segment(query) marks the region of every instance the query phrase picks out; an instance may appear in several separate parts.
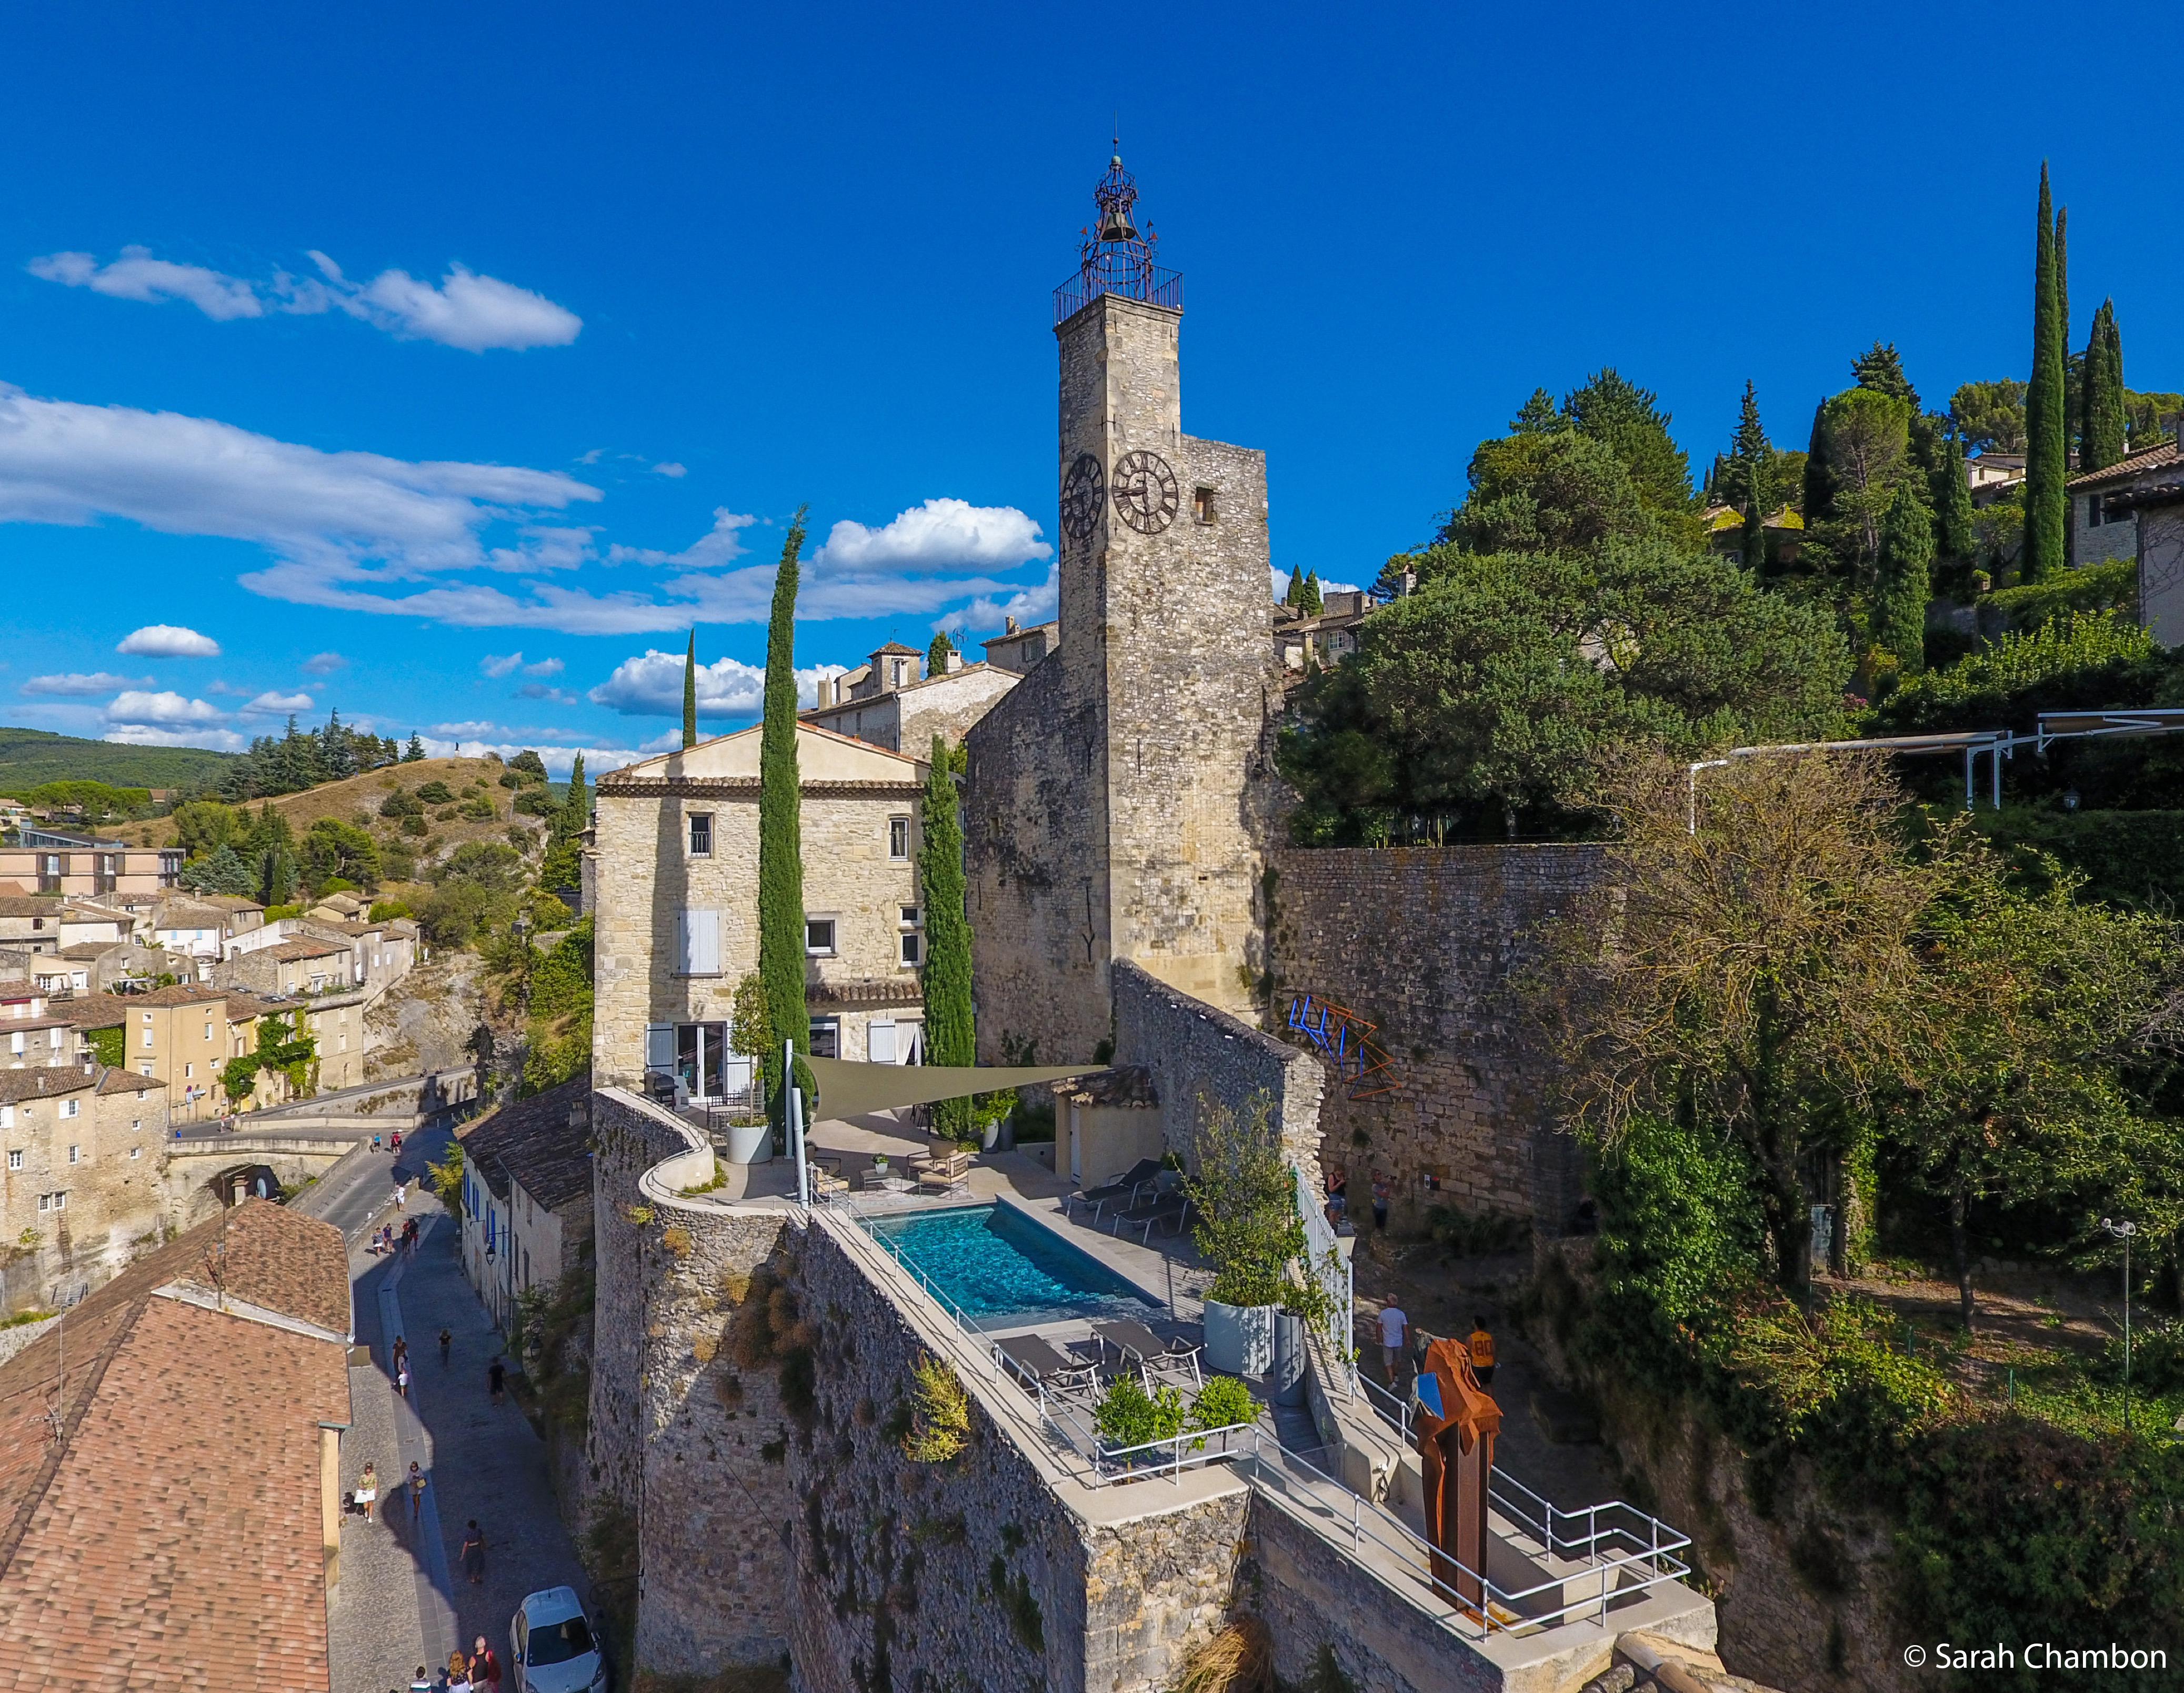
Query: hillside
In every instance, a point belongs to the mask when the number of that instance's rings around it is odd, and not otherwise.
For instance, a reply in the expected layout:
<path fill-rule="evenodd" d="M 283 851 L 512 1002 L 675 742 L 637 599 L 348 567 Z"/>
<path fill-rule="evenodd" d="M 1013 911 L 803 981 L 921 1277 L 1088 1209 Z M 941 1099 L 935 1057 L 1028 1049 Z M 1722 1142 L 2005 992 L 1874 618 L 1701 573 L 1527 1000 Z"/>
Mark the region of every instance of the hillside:
<path fill-rule="evenodd" d="M 188 789 L 217 775 L 236 755 L 198 749 L 127 745 L 13 727 L 0 727 L 0 793 L 21 792 L 44 782 L 74 779 L 100 781 L 116 787 Z"/>
<path fill-rule="evenodd" d="M 444 758 L 402 764 L 237 808 L 254 813 L 261 804 L 283 816 L 298 838 L 320 819 L 331 817 L 365 828 L 383 846 L 403 844 L 423 863 L 471 840 L 506 841 L 511 821 L 537 830 L 539 820 L 512 812 L 515 791 L 498 785 L 504 766 L 488 759 Z M 401 818 L 382 816 L 380 807 L 398 788 L 410 794 L 437 780 L 460 800 L 480 782 L 494 809 L 491 820 L 438 815 L 456 807 L 439 803 L 426 806 L 426 834 L 421 838 L 401 833 Z M 176 840 L 175 822 L 164 818 L 124 825 L 111 833 L 134 844 L 162 846 Z"/>

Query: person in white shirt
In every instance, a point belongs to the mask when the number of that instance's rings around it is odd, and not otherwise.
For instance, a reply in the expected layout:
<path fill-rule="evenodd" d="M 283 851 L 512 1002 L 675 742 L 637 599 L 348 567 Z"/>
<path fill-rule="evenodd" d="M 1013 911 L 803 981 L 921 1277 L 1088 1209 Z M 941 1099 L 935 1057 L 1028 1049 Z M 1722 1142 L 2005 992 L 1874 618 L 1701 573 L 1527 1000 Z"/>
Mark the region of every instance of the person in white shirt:
<path fill-rule="evenodd" d="M 1390 1388 L 1397 1383 L 1397 1362 L 1407 1351 L 1407 1317 L 1398 1304 L 1391 1300 L 1378 1313 L 1385 1378 Z"/>

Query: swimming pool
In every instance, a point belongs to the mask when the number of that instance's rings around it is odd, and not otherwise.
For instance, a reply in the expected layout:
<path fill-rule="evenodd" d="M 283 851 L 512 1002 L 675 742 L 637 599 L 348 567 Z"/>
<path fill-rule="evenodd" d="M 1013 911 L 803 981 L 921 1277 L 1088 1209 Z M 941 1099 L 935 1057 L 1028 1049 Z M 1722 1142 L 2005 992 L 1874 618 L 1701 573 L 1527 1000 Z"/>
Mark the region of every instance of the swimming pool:
<path fill-rule="evenodd" d="M 872 1229 L 973 1319 L 989 1327 L 1061 1317 L 1143 1317 L 1162 1308 L 1100 1261 L 1004 1206 L 988 1205 L 874 1220 Z"/>

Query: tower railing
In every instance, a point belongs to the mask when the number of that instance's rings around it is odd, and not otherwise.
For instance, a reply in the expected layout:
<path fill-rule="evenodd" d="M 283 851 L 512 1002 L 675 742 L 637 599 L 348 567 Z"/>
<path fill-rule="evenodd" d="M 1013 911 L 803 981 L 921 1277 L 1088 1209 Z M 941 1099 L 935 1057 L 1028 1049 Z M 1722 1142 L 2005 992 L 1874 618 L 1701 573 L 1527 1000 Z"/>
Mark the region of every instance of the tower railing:
<path fill-rule="evenodd" d="M 1183 278 L 1180 271 L 1150 264 L 1118 252 L 1095 256 L 1054 291 L 1056 324 L 1061 324 L 1102 295 L 1110 294 L 1180 312 L 1183 309 Z"/>

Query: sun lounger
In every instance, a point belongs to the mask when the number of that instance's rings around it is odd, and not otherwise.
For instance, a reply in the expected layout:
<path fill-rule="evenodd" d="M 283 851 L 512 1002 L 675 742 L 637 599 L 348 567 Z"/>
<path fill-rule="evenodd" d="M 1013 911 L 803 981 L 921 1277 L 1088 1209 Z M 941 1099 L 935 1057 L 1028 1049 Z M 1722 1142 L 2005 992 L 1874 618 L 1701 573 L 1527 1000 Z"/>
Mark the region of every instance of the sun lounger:
<path fill-rule="evenodd" d="M 1127 1358 L 1134 1359 L 1142 1367 L 1164 1360 L 1189 1364 L 1197 1385 L 1204 1385 L 1197 1359 L 1202 1346 L 1178 1337 L 1164 1340 L 1143 1323 L 1130 1318 L 1093 1323 L 1093 1334 L 1101 1346 L 1102 1356 L 1109 1345 Z"/>
<path fill-rule="evenodd" d="M 1184 1219 L 1190 1208 L 1188 1200 L 1178 1194 L 1161 1195 L 1145 1205 L 1117 1213 L 1112 1233 L 1118 1235 L 1127 1228 L 1138 1229 L 1141 1242 L 1148 1242 L 1154 1228 L 1164 1227 L 1167 1233 L 1179 1234 Z"/>
<path fill-rule="evenodd" d="M 1055 1389 L 1089 1385 L 1096 1379 L 1097 1367 L 1067 1356 L 1039 1335 L 1024 1335 L 996 1339 L 992 1344 L 998 1356 L 1028 1387 L 1040 1384 Z"/>
<path fill-rule="evenodd" d="M 1162 1167 L 1159 1161 L 1145 1158 L 1115 1180 L 1071 1195 L 1065 1201 L 1065 1216 L 1072 1205 L 1084 1202 L 1092 1206 L 1095 1223 L 1104 1208 L 1112 1204 L 1134 1206 L 1139 1191 L 1158 1177 Z"/>

